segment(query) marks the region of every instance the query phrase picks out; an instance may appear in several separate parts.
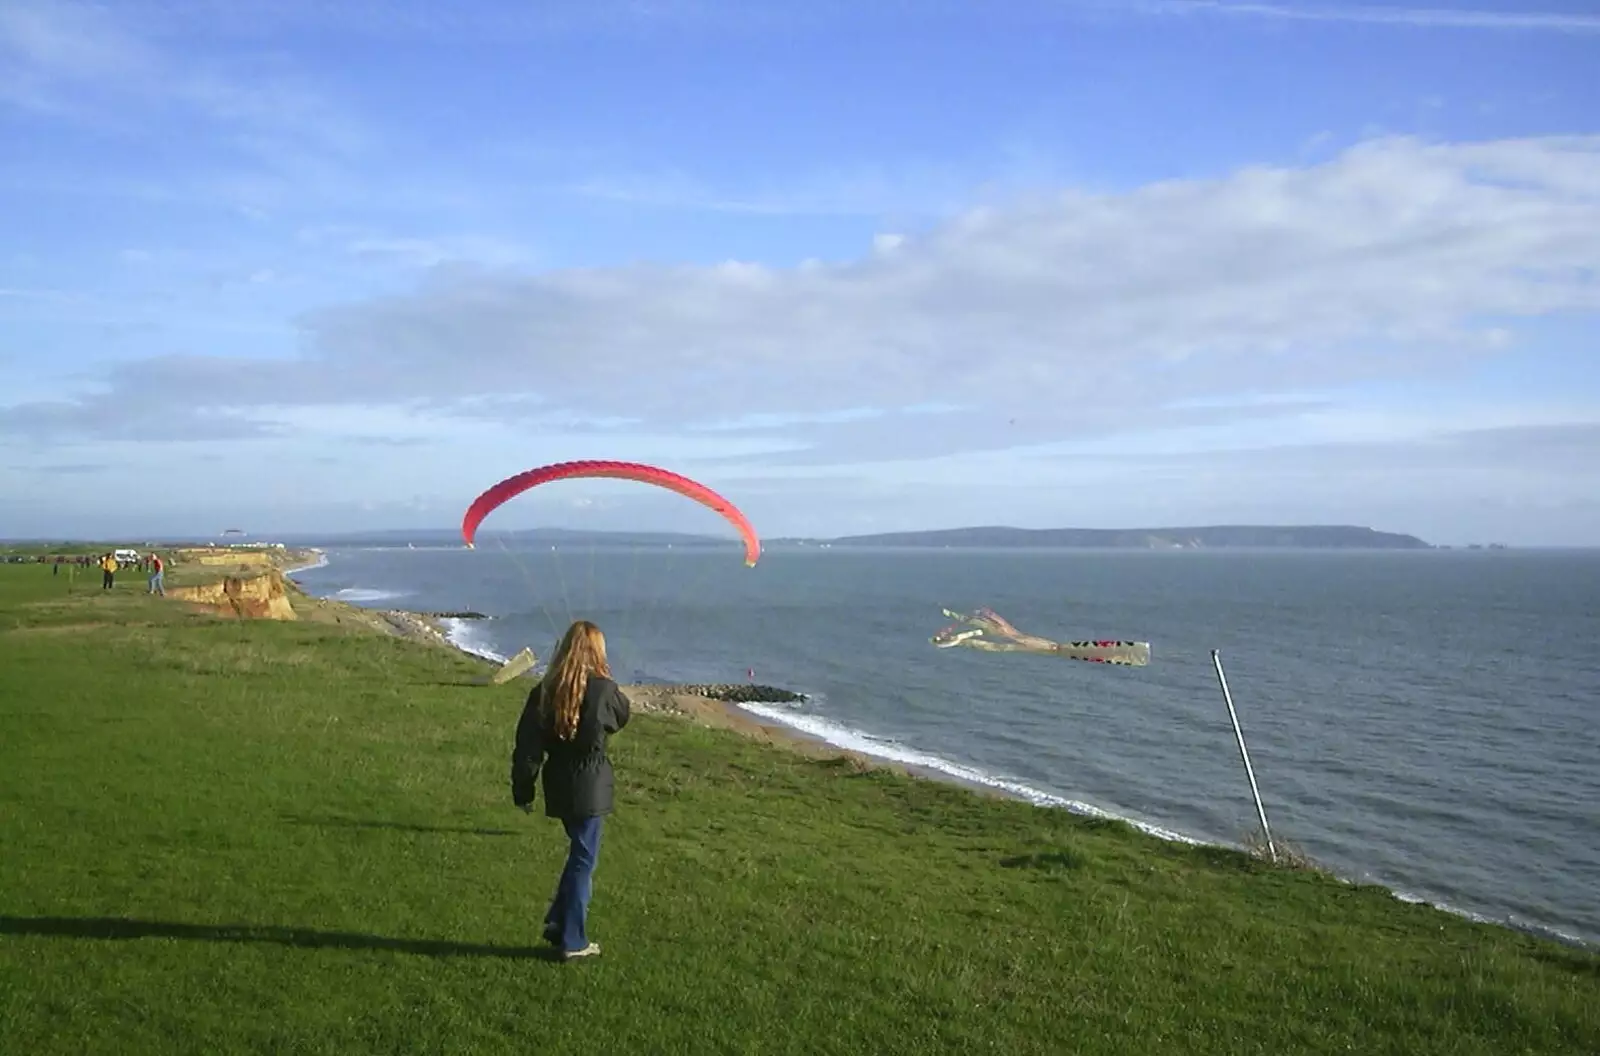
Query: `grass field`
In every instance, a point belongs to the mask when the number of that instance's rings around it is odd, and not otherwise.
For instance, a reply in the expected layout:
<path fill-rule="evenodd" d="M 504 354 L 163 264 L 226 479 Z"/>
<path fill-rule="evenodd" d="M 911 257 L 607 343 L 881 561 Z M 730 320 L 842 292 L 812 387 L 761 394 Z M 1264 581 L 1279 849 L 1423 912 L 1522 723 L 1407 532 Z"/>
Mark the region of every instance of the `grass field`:
<path fill-rule="evenodd" d="M 512 808 L 506 784 L 511 733 L 526 686 L 477 686 L 487 667 L 463 656 L 365 632 L 359 624 L 249 622 L 191 615 L 182 604 L 144 596 L 143 576 L 70 596 L 44 566 L 0 566 L 0 1045 L 8 1053 L 1054 1053 L 1600 1053 L 1600 957 L 1229 852 L 1169 845 L 1109 824 L 835 761 L 816 760 L 667 717 L 642 713 L 614 743 L 620 802 L 605 831 L 590 923 L 602 957 L 562 965 L 537 948 L 541 917 L 566 850 L 556 822 Z"/>
<path fill-rule="evenodd" d="M 164 585 L 169 588 L 217 583 L 228 577 L 248 577 L 259 575 L 265 567 L 289 568 L 310 564 L 313 554 L 306 549 L 242 548 L 215 548 L 191 545 L 150 547 L 141 543 L 135 547 L 142 553 L 154 552 L 161 555 L 165 563 Z M 68 557 L 82 555 L 97 557 L 124 545 L 119 543 L 92 544 L 79 542 L 54 545 L 35 543 L 0 546 L 0 565 L 4 565 L 7 558 Z M 100 589 L 101 574 L 97 565 L 82 567 L 63 565 L 56 576 L 67 585 L 68 592 Z M 116 572 L 117 583 L 147 585 L 149 573 L 135 566 Z M 203 562 L 195 555 L 205 555 Z"/>

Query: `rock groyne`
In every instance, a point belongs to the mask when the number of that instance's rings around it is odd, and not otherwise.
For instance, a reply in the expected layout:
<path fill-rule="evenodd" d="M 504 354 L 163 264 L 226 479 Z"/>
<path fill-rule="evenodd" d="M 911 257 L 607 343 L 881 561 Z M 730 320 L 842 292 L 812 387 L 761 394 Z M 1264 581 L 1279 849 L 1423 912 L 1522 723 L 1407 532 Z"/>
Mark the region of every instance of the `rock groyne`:
<path fill-rule="evenodd" d="M 785 703 L 802 702 L 808 699 L 807 695 L 773 686 L 753 683 L 721 683 L 717 684 L 673 684 L 664 688 L 676 693 L 699 696 L 714 700 L 735 703 Z"/>

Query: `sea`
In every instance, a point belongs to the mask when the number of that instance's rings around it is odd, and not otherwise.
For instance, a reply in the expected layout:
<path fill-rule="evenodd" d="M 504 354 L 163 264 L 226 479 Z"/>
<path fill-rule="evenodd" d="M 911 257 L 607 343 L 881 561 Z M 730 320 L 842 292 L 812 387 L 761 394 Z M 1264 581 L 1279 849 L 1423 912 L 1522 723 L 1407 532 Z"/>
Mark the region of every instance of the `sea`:
<path fill-rule="evenodd" d="M 696 683 L 754 681 L 806 694 L 804 702 L 743 704 L 750 711 L 842 747 L 940 772 L 1054 808 L 1124 819 L 1160 838 L 1239 846 L 1261 827 L 1351 881 L 1384 885 L 1397 896 L 1574 944 L 1600 947 L 1600 550 L 1293 551 L 769 547 L 751 568 L 734 546 L 480 543 L 479 547 L 327 547 L 319 564 L 293 573 L 307 592 L 364 606 L 430 612 L 478 611 L 488 618 L 445 621 L 458 646 L 500 660 L 529 645 L 543 660 L 572 618 L 591 618 L 603 628 L 618 679 Z M 929 637 L 951 621 L 942 610 L 968 612 L 988 606 L 1023 631 L 1054 639 L 1132 639 L 1152 643 L 1148 667 L 1114 667 L 1047 656 L 933 648 Z M 1237 733 L 1218 676 L 1219 663 L 1238 718 Z M 1239 743 L 1242 737 L 1261 802 L 1259 811 Z"/>

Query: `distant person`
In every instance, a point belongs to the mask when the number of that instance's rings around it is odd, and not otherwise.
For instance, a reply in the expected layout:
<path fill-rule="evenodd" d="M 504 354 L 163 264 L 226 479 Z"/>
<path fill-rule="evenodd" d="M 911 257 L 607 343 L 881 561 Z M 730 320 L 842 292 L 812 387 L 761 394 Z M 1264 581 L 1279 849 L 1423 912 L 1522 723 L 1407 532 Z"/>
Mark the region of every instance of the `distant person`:
<path fill-rule="evenodd" d="M 157 553 L 149 556 L 149 565 L 151 572 L 148 582 L 148 593 L 164 596 L 164 561 Z"/>
<path fill-rule="evenodd" d="M 597 955 L 601 948 L 587 938 L 586 921 L 600 845 L 603 816 L 612 812 L 614 773 L 606 752 L 606 737 L 621 730 L 629 721 L 632 706 L 610 674 L 603 633 L 591 621 L 578 620 L 569 627 L 539 684 L 530 692 L 517 725 L 511 770 L 512 801 L 524 811 L 531 812 L 537 779 L 542 769 L 546 816 L 561 820 L 570 841 L 568 857 L 545 918 L 543 936 L 568 959 Z"/>
<path fill-rule="evenodd" d="M 115 574 L 118 568 L 118 563 L 113 553 L 106 553 L 100 563 L 103 573 L 102 588 L 108 590 L 114 587 Z"/>

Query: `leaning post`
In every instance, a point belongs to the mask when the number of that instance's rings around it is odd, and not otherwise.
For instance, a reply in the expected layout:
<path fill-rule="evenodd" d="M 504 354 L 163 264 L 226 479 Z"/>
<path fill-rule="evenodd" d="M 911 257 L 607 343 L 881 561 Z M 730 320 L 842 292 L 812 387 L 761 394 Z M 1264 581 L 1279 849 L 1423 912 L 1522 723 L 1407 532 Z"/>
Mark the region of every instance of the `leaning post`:
<path fill-rule="evenodd" d="M 1276 854 L 1266 816 L 1255 778 L 1245 742 L 1223 669 L 1218 650 L 1212 649 L 1211 654 L 1214 666 L 1230 717 L 1261 825 L 1271 860 L 1276 863 Z"/>

